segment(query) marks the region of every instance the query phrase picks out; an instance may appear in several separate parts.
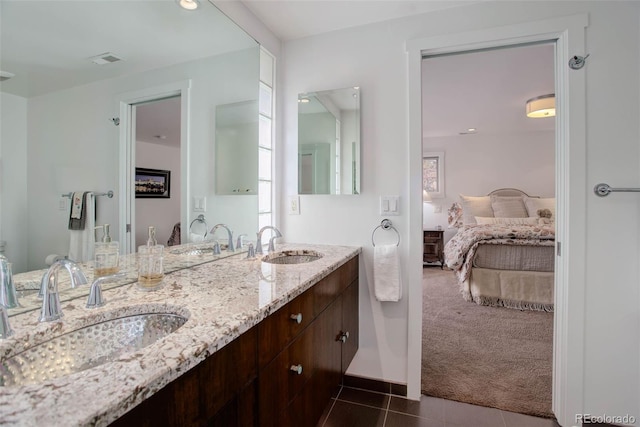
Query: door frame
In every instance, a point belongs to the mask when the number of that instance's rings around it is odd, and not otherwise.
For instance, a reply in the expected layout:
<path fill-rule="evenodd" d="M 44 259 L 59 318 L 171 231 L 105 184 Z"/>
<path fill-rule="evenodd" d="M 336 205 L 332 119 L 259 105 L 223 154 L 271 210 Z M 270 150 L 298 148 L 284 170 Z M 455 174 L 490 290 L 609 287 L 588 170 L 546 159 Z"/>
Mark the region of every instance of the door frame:
<path fill-rule="evenodd" d="M 477 31 L 408 40 L 406 44 L 408 72 L 409 128 L 409 253 L 407 269 L 411 285 L 408 290 L 408 338 L 407 397 L 416 400 L 420 399 L 422 346 L 422 187 L 422 100 L 421 69 L 423 56 L 509 46 L 535 42 L 555 42 L 556 116 L 556 234 L 557 250 L 554 293 L 555 303 L 554 324 L 552 410 L 561 425 L 571 425 L 575 420 L 575 414 L 583 413 L 584 403 L 583 387 L 584 379 L 584 309 L 586 210 L 586 82 L 584 70 L 570 70 L 566 62 L 574 55 L 585 55 L 585 29 L 588 25 L 588 15 L 581 14 L 559 18 L 491 28 Z"/>
<path fill-rule="evenodd" d="M 136 249 L 134 240 L 135 212 L 135 192 L 134 188 L 135 172 L 135 122 L 135 112 L 134 105 L 176 96 L 181 96 L 181 125 L 180 136 L 181 192 L 180 204 L 181 208 L 180 218 L 181 224 L 187 224 L 190 198 L 189 171 L 189 131 L 190 127 L 189 114 L 191 80 L 184 80 L 160 86 L 119 94 L 118 103 L 120 121 L 119 128 L 119 231 L 120 249 L 123 254 L 134 253 Z M 181 227 L 181 240 L 186 241 L 188 227 Z"/>

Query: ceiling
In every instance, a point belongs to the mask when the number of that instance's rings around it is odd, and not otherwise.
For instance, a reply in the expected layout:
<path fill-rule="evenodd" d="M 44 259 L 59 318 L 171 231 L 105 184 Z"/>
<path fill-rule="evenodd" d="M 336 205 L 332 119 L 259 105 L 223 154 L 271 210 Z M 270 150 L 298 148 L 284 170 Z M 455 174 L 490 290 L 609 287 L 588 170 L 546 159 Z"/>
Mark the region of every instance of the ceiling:
<path fill-rule="evenodd" d="M 286 0 L 240 0 L 252 13 L 283 41 L 296 39 L 351 27 L 359 26 L 412 15 L 420 14 L 479 2 L 483 0 L 464 1 L 450 0 L 444 1 L 428 0 Z"/>
<path fill-rule="evenodd" d="M 0 5 L 0 69 L 17 75 L 0 84 L 1 91 L 29 97 L 94 81 L 166 66 L 254 46 L 255 42 L 209 2 L 201 0 L 201 8 L 195 12 L 180 10 L 173 0 L 129 1 L 95 0 L 75 0 L 11 1 L 1 0 Z M 478 127 L 478 133 L 545 130 L 554 128 L 554 119 L 525 119 L 524 103 L 527 99 L 554 91 L 553 46 L 547 45 L 450 56 L 426 60 L 424 68 L 424 136 L 456 135 L 470 127 Z M 277 0 L 239 0 L 284 41 L 395 18 L 466 5 L 477 1 L 435 1 L 357 0 L 353 1 Z M 169 130 L 140 125 L 143 140 L 167 143 L 154 135 L 169 135 Z M 124 60 L 102 66 L 93 64 L 88 58 L 110 51 Z M 148 109 L 160 108 L 162 104 Z"/>

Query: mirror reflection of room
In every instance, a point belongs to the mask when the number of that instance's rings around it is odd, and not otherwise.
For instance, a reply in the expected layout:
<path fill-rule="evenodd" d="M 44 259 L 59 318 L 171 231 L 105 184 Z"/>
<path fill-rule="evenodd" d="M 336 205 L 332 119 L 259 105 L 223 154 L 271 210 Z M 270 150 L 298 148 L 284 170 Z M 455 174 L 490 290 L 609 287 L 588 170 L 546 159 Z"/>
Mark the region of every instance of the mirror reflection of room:
<path fill-rule="evenodd" d="M 298 99 L 298 194 L 360 194 L 360 91 L 358 87 L 331 90 L 300 94 Z"/>

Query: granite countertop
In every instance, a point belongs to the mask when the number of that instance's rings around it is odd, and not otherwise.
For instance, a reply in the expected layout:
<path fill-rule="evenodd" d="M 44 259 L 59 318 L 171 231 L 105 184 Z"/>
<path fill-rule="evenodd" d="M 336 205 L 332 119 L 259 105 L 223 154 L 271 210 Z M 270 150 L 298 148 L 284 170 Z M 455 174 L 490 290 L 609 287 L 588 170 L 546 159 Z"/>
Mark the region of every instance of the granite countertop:
<path fill-rule="evenodd" d="M 188 318 L 187 322 L 173 333 L 140 350 L 122 355 L 114 361 L 77 373 L 32 385 L 0 387 L 0 419 L 3 425 L 107 425 L 172 381 L 325 277 L 361 251 L 359 247 L 295 244 L 278 244 L 276 251 L 301 249 L 319 251 L 324 257 L 310 263 L 289 265 L 265 264 L 260 259 L 248 260 L 244 253 L 176 271 L 165 276 L 163 288 L 153 291 L 142 290 L 135 283 L 104 291 L 106 304 L 98 309 L 86 310 L 84 297 L 61 303 L 64 314 L 62 322 L 38 323 L 38 311 L 27 312 L 9 318 L 16 335 L 0 342 L 0 356 L 3 360 L 33 345 L 85 326 L 123 316 L 155 312 L 180 314 Z"/>

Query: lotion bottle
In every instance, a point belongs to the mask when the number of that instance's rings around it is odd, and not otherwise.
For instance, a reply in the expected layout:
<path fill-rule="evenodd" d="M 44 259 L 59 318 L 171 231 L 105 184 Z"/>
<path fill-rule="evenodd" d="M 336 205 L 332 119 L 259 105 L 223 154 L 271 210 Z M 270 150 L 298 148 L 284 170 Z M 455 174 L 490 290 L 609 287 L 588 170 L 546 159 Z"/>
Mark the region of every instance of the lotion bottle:
<path fill-rule="evenodd" d="M 110 224 L 105 224 L 102 226 L 103 230 L 103 234 L 102 241 L 95 244 L 95 256 L 94 277 L 99 277 L 116 274 L 119 269 L 119 243 L 116 241 L 112 241 L 110 234 Z"/>

